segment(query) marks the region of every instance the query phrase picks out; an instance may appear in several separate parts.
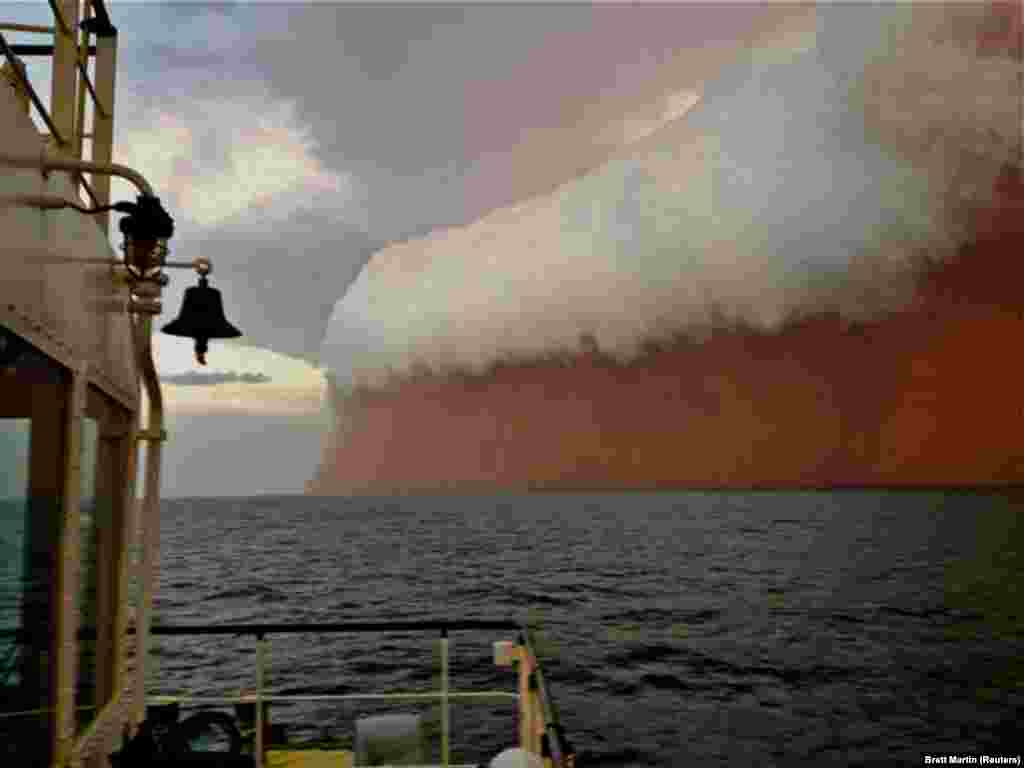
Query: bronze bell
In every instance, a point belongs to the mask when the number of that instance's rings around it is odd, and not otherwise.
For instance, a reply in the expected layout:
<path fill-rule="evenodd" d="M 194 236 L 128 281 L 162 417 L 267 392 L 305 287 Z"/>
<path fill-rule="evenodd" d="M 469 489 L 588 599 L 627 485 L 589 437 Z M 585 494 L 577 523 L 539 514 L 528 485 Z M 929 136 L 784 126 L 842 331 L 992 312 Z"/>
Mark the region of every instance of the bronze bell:
<path fill-rule="evenodd" d="M 202 365 L 206 365 L 205 355 L 208 350 L 208 339 L 237 338 L 244 334 L 227 321 L 224 315 L 220 290 L 209 287 L 207 276 L 201 275 L 198 286 L 187 288 L 178 318 L 163 327 L 163 332 L 172 335 L 195 339 L 195 349 L 197 361 Z"/>

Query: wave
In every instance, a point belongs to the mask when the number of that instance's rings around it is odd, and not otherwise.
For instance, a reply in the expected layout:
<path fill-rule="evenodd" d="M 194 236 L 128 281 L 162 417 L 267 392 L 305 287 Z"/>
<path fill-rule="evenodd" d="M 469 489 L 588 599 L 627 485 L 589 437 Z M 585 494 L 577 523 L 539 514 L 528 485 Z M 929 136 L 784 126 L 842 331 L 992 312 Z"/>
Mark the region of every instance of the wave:
<path fill-rule="evenodd" d="M 269 602 L 285 601 L 287 597 L 286 593 L 264 584 L 249 584 L 244 586 L 224 589 L 205 596 L 204 600 L 244 600 L 264 603 Z"/>

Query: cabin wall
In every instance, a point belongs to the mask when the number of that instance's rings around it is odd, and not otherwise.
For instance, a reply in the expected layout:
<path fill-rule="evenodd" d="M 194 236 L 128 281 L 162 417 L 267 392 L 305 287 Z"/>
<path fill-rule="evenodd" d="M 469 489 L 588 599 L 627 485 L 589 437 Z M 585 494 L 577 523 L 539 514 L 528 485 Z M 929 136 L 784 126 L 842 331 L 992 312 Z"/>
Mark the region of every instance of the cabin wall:
<path fill-rule="evenodd" d="M 73 373 L 78 393 L 97 389 L 118 403 L 127 422 L 121 423 L 120 438 L 126 451 L 135 447 L 135 427 L 140 399 L 126 285 L 115 283 L 111 265 L 103 263 L 74 263 L 75 259 L 114 260 L 115 251 L 94 218 L 71 209 L 42 210 L 11 203 L 19 195 L 54 196 L 79 202 L 71 174 L 0 167 L 0 323 Z M 108 766 L 108 754 L 121 746 L 134 686 L 134 661 L 132 647 L 120 648 L 121 659 L 110 657 L 110 641 L 102 664 L 125 670 L 118 681 L 123 696 L 101 712 L 93 724 L 77 726 L 62 697 L 57 727 L 69 741 L 61 745 L 69 766 Z M 93 471 L 84 457 L 78 465 L 73 455 L 65 465 L 65 504 L 59 559 L 67 562 L 59 576 L 62 602 L 70 608 L 59 617 L 63 642 L 62 696 L 75 687 L 80 647 L 71 639 L 80 622 L 77 609 L 72 607 L 81 587 L 82 569 L 77 555 L 81 522 L 77 496 L 81 473 Z M 7 81 L 0 80 L 0 144 L 5 152 L 39 157 L 45 142 Z M 104 575 L 103 589 L 111 588 L 110 579 L 118 579 L 126 589 L 127 569 L 121 570 L 141 522 L 134 507 L 134 458 L 126 468 L 120 459 L 112 465 L 124 487 L 107 489 L 123 496 L 120 503 L 128 519 L 118 518 L 124 528 L 103 544 L 106 559 L 114 546 L 118 567 Z M 125 627 L 126 614 L 115 617 L 119 631 Z M 73 415 L 66 428 L 73 433 Z M 81 423 L 85 412 L 75 414 Z"/>
<path fill-rule="evenodd" d="M 88 379 L 131 410 L 137 409 L 138 390 L 128 315 L 123 311 L 129 294 L 126 286 L 115 286 L 109 265 L 70 263 L 70 259 L 113 259 L 115 254 L 108 239 L 91 217 L 70 209 L 44 210 L 0 202 L 0 257 L 3 263 L 3 278 L 0 282 L 0 322 L 69 368 L 80 369 L 86 364 Z M 38 157 L 44 142 L 11 87 L 0 81 L 0 143 L 6 152 Z M 56 196 L 77 201 L 69 173 L 53 172 L 45 179 L 40 171 L 0 168 L 0 201 L 21 194 Z"/>

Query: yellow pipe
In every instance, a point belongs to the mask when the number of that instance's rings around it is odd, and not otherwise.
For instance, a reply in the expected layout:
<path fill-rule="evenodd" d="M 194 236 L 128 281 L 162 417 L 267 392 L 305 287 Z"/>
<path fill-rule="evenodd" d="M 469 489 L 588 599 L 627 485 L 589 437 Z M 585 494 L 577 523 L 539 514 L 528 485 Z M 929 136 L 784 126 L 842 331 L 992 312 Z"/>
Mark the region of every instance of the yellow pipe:
<path fill-rule="evenodd" d="M 85 172 L 116 176 L 123 178 L 135 185 L 143 195 L 154 197 L 153 188 L 143 176 L 133 169 L 119 164 L 91 162 L 64 157 L 50 156 L 44 147 L 40 154 L 27 156 L 0 152 L 0 165 L 19 168 L 37 169 L 45 174 L 53 170 L 79 172 Z"/>
<path fill-rule="evenodd" d="M 83 83 L 79 86 L 76 79 L 77 95 L 77 103 L 74 118 L 74 124 L 72 136 L 73 150 L 73 156 L 79 159 L 83 158 L 83 152 L 86 111 L 86 99 L 87 89 Z M 88 46 L 90 34 L 86 28 L 81 28 L 75 41 L 75 64 L 76 68 L 83 63 L 83 50 L 85 51 L 84 60 L 87 66 L 88 58 Z M 87 2 L 84 8 L 84 20 L 91 18 L 91 7 Z M 84 181 L 79 174 L 79 180 Z"/>
<path fill-rule="evenodd" d="M 100 103 L 94 109 L 91 155 L 93 161 L 108 166 L 112 160 L 113 129 L 117 50 L 117 37 L 98 37 L 95 65 L 95 86 Z M 102 206 L 110 203 L 110 179 L 108 175 L 100 175 L 92 177 L 98 201 Z M 104 232 L 109 232 L 109 211 L 97 215 L 100 225 Z"/>
<path fill-rule="evenodd" d="M 528 649 L 523 646 L 518 646 L 519 675 L 519 714 L 520 748 L 527 751 L 534 752 L 536 721 L 536 715 L 534 709 L 534 696 L 530 688 L 530 676 L 533 669 L 533 661 Z"/>
<path fill-rule="evenodd" d="M 116 691 L 113 697 L 102 709 L 86 728 L 75 740 L 70 756 L 71 760 L 80 759 L 82 751 L 97 734 L 102 723 L 106 722 L 121 706 L 121 691 Z M 80 709 L 95 709 L 90 707 Z"/>
<path fill-rule="evenodd" d="M 58 21 L 59 30 L 55 33 L 51 70 L 51 92 L 50 111 L 52 120 L 58 131 L 58 135 L 54 137 L 65 152 L 75 152 L 75 140 L 74 142 L 76 91 L 78 86 L 76 73 L 78 49 L 75 31 L 78 25 L 79 11 L 79 0 L 51 0 L 51 6 Z"/>
<path fill-rule="evenodd" d="M 57 28 L 47 26 L 5 22 L 0 25 L 0 31 L 12 31 L 47 34 L 53 34 Z"/>
<path fill-rule="evenodd" d="M 54 754 L 59 765 L 63 765 L 69 758 L 75 731 L 75 683 L 77 676 L 77 645 L 78 613 L 73 608 L 69 599 L 79 591 L 81 466 L 82 426 L 86 402 L 87 385 L 86 368 L 80 367 L 71 372 L 71 391 L 64 425 L 65 445 L 65 457 L 61 517 L 60 559 L 57 566 L 57 580 L 59 592 L 63 599 L 56 612 L 56 633 L 58 645 L 56 653 L 56 686 L 54 744 Z"/>
<path fill-rule="evenodd" d="M 152 356 L 151 343 L 152 319 L 147 315 L 135 320 L 134 337 L 138 369 L 146 390 L 149 413 L 145 430 L 140 430 L 139 438 L 149 441 L 146 450 L 142 520 L 143 593 L 140 618 L 136 626 L 136 656 L 138 660 L 136 676 L 136 690 L 133 703 L 133 719 L 137 724 L 145 718 L 145 691 L 147 672 L 149 632 L 153 599 L 156 591 L 159 555 L 159 501 L 162 443 L 165 438 L 162 394 Z"/>

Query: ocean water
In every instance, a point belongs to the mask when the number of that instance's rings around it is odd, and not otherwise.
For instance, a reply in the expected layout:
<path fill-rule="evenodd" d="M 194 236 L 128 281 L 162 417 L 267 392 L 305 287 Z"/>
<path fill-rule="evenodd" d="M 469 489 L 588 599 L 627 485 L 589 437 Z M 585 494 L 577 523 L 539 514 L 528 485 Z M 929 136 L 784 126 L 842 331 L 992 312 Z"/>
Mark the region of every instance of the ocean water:
<path fill-rule="evenodd" d="M 1024 502 L 1005 494 L 893 492 L 713 494 L 709 493 L 373 498 L 275 497 L 165 500 L 162 506 L 161 580 L 156 612 L 160 623 L 529 617 L 543 622 L 539 652 L 568 736 L 584 766 L 923 764 L 925 755 L 1021 754 L 1024 707 Z M 434 633 L 271 637 L 269 684 L 279 693 L 304 694 L 426 689 L 436 682 Z M 255 682 L 253 639 L 161 637 L 150 692 L 235 695 Z M 453 757 L 481 763 L 517 740 L 514 704 L 453 704 Z M 355 716 L 387 710 L 383 705 L 321 703 L 276 706 L 273 715 L 294 742 L 350 741 Z M 491 644 L 501 633 L 455 632 L 452 636 L 452 688 L 515 688 L 514 672 L 493 665 Z M 435 708 L 392 704 L 390 711 L 418 711 L 436 720 Z"/>

